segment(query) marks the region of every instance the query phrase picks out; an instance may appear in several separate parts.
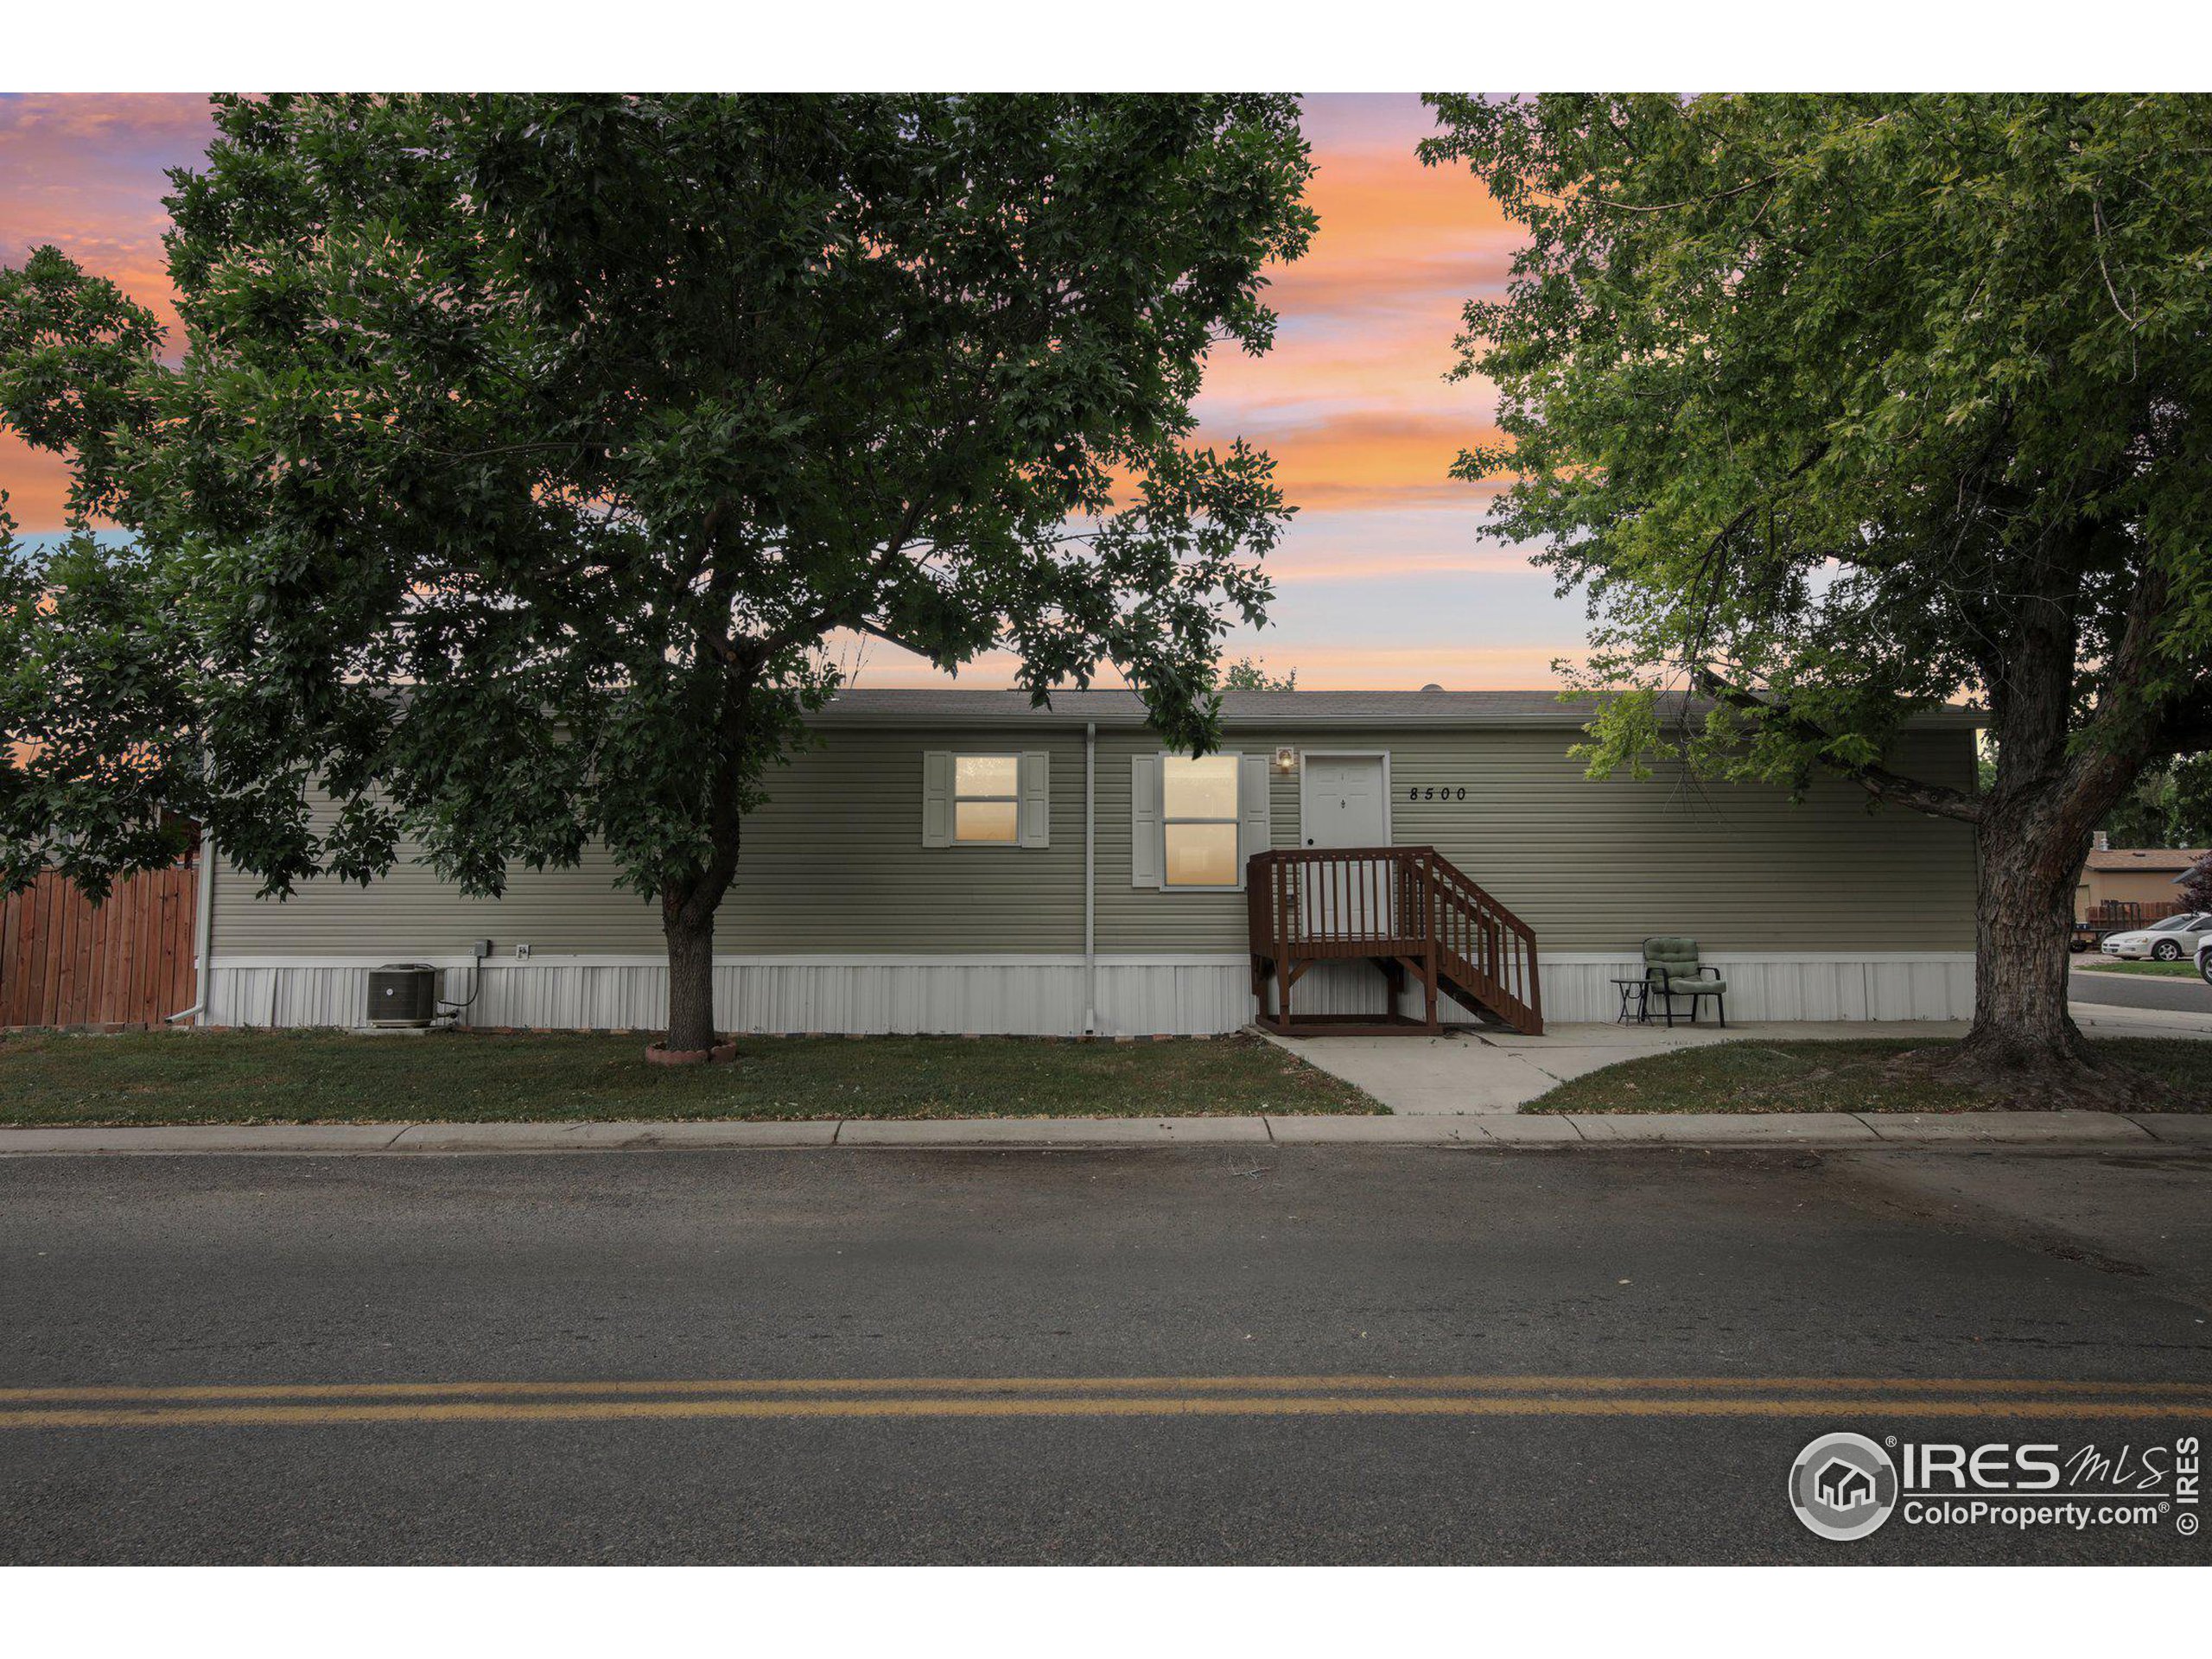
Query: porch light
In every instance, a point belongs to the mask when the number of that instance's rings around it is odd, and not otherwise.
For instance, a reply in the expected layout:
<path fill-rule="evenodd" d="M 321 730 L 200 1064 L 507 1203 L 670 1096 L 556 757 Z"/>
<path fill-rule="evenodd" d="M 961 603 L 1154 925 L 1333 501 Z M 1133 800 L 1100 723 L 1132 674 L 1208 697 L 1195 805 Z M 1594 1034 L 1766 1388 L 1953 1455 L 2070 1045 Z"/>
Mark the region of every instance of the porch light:
<path fill-rule="evenodd" d="M 1297 769 L 1297 752 L 1294 747 L 1278 747 L 1274 756 L 1274 768 L 1278 772 L 1287 774 L 1295 772 Z"/>

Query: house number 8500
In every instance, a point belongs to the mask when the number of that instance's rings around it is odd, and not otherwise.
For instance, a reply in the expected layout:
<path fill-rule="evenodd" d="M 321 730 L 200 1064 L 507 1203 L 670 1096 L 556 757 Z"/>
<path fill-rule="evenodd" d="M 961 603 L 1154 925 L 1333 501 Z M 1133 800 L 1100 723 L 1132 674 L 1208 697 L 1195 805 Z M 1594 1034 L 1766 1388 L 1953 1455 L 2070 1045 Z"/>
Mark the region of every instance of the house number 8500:
<path fill-rule="evenodd" d="M 1465 800 L 1468 791 L 1465 786 L 1408 786 L 1407 796 L 1408 801 Z"/>

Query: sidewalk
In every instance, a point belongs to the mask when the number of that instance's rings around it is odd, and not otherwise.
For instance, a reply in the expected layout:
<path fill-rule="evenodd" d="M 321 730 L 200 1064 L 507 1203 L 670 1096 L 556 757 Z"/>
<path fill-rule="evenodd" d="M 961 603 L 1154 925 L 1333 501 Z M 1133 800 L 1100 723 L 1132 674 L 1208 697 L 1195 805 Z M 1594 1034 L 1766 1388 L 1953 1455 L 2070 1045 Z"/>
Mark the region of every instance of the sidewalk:
<path fill-rule="evenodd" d="M 1373 1116 L 1234 1116 L 1158 1119 L 987 1119 L 736 1122 L 618 1122 L 0 1128 L 0 1155 L 419 1155 L 620 1151 L 861 1148 L 953 1149 L 1219 1146 L 1471 1146 L 1520 1150 L 1640 1144 L 1706 1147 L 2124 1147 L 2144 1150 L 2212 1149 L 2212 1115 L 2023 1112 L 1974 1114 L 1708 1114 Z"/>

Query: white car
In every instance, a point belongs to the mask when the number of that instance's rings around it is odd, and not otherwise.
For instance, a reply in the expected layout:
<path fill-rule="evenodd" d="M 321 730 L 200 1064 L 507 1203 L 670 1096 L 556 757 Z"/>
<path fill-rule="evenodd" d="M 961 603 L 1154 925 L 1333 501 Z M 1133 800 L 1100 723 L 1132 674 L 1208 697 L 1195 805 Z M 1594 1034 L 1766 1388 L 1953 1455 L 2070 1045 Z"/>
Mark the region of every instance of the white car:
<path fill-rule="evenodd" d="M 2212 934 L 2208 934 L 2196 947 L 2196 962 L 2200 976 L 2208 985 L 2212 985 Z"/>
<path fill-rule="evenodd" d="M 2171 916 L 2146 927 L 2107 936 L 2100 948 L 2106 957 L 2130 959 L 2150 958 L 2161 961 L 2176 961 L 2195 953 L 2208 934 L 2212 934 L 2212 912 L 2196 912 Z"/>

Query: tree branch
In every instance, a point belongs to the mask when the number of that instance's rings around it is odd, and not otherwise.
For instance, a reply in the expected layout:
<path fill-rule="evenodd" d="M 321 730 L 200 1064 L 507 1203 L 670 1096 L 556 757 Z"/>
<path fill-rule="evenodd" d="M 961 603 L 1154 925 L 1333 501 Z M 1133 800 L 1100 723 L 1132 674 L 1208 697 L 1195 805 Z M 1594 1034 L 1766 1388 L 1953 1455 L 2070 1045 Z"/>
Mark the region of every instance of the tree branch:
<path fill-rule="evenodd" d="M 1929 815 L 1978 824 L 1984 819 L 1985 809 L 1980 799 L 1946 786 L 1922 782 L 1875 764 L 1858 765 L 1840 761 L 1824 753 L 1820 764 L 1859 785 L 1878 799 Z M 1826 747 L 1834 737 L 1818 726 L 1731 683 L 1708 668 L 1694 668 L 1693 677 L 1702 693 L 1727 706 L 1756 715 L 1798 739 Z"/>

